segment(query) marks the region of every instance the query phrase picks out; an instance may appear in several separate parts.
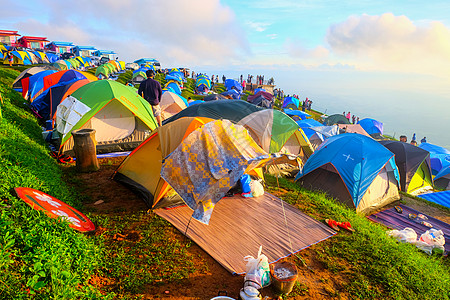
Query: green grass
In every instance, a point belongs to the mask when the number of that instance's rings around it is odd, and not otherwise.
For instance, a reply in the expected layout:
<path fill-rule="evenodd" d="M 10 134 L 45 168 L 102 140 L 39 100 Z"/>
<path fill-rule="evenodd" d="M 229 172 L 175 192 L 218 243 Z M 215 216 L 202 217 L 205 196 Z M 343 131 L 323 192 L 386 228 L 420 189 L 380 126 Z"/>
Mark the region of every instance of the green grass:
<path fill-rule="evenodd" d="M 100 216 L 95 217 L 94 221 L 105 230 L 102 236 L 95 238 L 102 242 L 106 239 L 107 253 L 108 258 L 102 275 L 113 281 L 107 286 L 106 290 L 117 294 L 119 298 L 128 299 L 142 293 L 147 285 L 161 285 L 186 279 L 195 269 L 194 263 L 187 253 L 187 249 L 191 246 L 191 242 L 179 234 L 178 239 L 173 238 L 174 229 L 169 223 L 152 213 L 143 212 L 135 214 L 112 216 L 107 218 Z"/>
<path fill-rule="evenodd" d="M 0 242 L 0 299 L 29 299 L 30 295 L 39 299 L 57 298 L 62 299 L 97 299 L 102 297 L 99 291 L 87 284 L 87 280 L 94 271 L 100 267 L 102 250 L 92 240 L 81 234 L 75 232 L 59 219 L 50 219 L 42 213 L 32 209 L 26 204 L 16 198 L 13 189 L 15 187 L 31 187 L 50 194 L 76 207 L 80 207 L 76 192 L 71 189 L 64 183 L 62 170 L 49 155 L 49 151 L 43 141 L 39 124 L 23 103 L 24 101 L 20 94 L 9 88 L 19 72 L 11 69 L 0 68 L 0 90 L 3 100 L 0 128 L 0 204 L 1 208 L 0 223 Z"/>
<path fill-rule="evenodd" d="M 345 288 L 353 297 L 363 299 L 378 299 L 382 298 L 399 299 L 450 299 L 450 264 L 446 258 L 429 256 L 419 250 L 415 246 L 408 244 L 400 244 L 395 240 L 387 236 L 385 227 L 372 222 L 333 200 L 328 198 L 321 194 L 306 190 L 286 179 L 280 178 L 278 181 L 281 188 L 289 190 L 282 198 L 289 203 L 300 207 L 302 211 L 320 220 L 327 218 L 349 221 L 356 230 L 354 234 L 339 234 L 331 239 L 317 246 L 320 258 L 327 268 L 336 273 L 344 272 L 350 279 L 349 283 Z M 267 181 L 272 191 L 278 190 L 276 178 L 267 175 Z"/>

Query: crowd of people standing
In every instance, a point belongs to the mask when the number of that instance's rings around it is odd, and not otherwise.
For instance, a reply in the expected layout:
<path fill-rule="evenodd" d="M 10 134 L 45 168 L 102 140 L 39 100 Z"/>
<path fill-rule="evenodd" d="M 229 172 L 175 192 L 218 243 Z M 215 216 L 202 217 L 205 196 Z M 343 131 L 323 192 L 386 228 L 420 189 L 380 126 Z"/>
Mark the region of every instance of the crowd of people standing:
<path fill-rule="evenodd" d="M 359 122 L 360 118 L 354 115 L 353 116 L 350 112 L 346 113 L 344 110 L 343 114 L 348 120 L 351 124 L 357 124 Z"/>

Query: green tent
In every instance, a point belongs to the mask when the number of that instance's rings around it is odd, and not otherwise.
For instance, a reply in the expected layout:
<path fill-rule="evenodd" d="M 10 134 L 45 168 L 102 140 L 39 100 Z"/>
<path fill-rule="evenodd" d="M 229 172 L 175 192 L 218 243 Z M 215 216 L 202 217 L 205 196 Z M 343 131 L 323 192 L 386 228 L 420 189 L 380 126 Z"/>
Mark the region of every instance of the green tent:
<path fill-rule="evenodd" d="M 106 65 L 102 65 L 98 67 L 97 67 L 95 75 L 97 78 L 100 75 L 102 75 L 107 78 L 108 78 L 111 73 L 110 69 L 105 66 Z"/>
<path fill-rule="evenodd" d="M 110 63 L 105 63 L 107 64 L 102 65 L 110 71 L 110 74 L 115 72 L 116 71 L 116 67 L 114 65 Z"/>
<path fill-rule="evenodd" d="M 133 72 L 132 79 L 134 82 L 141 82 L 146 79 L 147 79 L 147 76 L 145 72 L 143 71 L 139 71 L 134 73 Z"/>
<path fill-rule="evenodd" d="M 149 132 L 157 127 L 150 104 L 137 94 L 135 89 L 124 85 L 115 81 L 104 80 L 89 83 L 81 87 L 74 92 L 59 105 L 56 114 L 56 128 L 61 137 L 61 152 L 71 152 L 73 147 L 72 130 L 92 128 L 96 130 L 95 137 L 97 144 L 97 153 L 123 151 L 127 151 L 133 149 L 147 137 Z"/>

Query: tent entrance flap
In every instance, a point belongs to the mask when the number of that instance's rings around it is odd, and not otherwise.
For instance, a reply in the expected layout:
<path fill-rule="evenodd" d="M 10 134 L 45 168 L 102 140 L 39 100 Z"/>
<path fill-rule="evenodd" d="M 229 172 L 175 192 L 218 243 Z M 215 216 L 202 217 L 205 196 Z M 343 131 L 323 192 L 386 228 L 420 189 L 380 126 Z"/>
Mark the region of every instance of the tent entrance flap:
<path fill-rule="evenodd" d="M 208 226 L 195 220 L 191 221 L 187 230 L 186 229 L 192 214 L 192 210 L 186 206 L 168 210 L 164 209 L 156 209 L 155 213 L 168 221 L 184 234 L 196 243 L 226 269 L 232 273 L 241 274 L 245 272 L 245 264 L 243 256 L 255 254 L 262 244 L 264 254 L 268 257 L 269 262 L 274 262 L 291 254 L 291 247 L 290 242 L 292 242 L 292 252 L 297 252 L 332 236 L 336 233 L 320 222 L 304 214 L 296 208 L 286 203 L 283 204 L 287 221 L 287 227 L 285 222 L 282 204 L 280 199 L 266 192 L 263 196 L 256 198 L 244 198 L 239 195 L 223 199 L 217 203 Z"/>

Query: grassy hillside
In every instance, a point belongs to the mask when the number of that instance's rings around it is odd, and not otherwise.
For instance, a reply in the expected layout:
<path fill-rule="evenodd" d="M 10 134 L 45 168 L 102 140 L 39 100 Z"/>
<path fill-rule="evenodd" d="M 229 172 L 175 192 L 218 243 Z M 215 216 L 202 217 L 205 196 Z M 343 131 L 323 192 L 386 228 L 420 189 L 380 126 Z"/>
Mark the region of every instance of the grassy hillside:
<path fill-rule="evenodd" d="M 123 212 L 112 215 L 88 214 L 103 231 L 94 236 L 83 235 L 71 229 L 61 220 L 47 218 L 44 214 L 32 209 L 14 195 L 13 188 L 23 186 L 35 188 L 54 196 L 82 210 L 86 196 L 72 186 L 82 188 L 82 184 L 73 168 L 64 170 L 50 156 L 41 134 L 41 127 L 24 103 L 24 99 L 9 87 L 20 72 L 7 68 L 0 68 L 0 90 L 3 100 L 0 124 L 0 201 L 0 299 L 138 299 L 153 287 L 176 282 L 205 267 L 188 253 L 191 243 L 177 239 L 165 239 L 168 233 L 175 231 L 171 225 L 154 215 L 145 212 L 134 214 Z M 356 299 L 450 299 L 450 265 L 447 258 L 426 255 L 409 244 L 400 244 L 387 236 L 385 228 L 372 222 L 321 194 L 305 190 L 288 180 L 267 176 L 268 190 L 317 219 L 331 218 L 350 221 L 356 230 L 353 234 L 341 232 L 336 236 L 314 246 L 308 250 L 324 267 L 337 288 L 327 292 L 328 296 L 337 298 L 343 295 Z M 134 243 L 117 237 L 125 227 L 139 232 L 142 239 Z M 305 295 L 307 288 L 298 283 L 288 298 Z M 306 269 L 301 260 L 296 260 L 298 268 L 314 275 L 313 268 Z M 188 97 L 192 87 L 192 80 L 188 80 L 183 96 Z M 327 283 L 328 279 L 320 278 L 320 282 Z"/>
<path fill-rule="evenodd" d="M 29 187 L 41 190 L 65 201 L 69 204 L 79 208 L 81 204 L 79 195 L 65 184 L 63 172 L 49 153 L 41 134 L 42 130 L 35 118 L 28 110 L 21 95 L 9 88 L 19 72 L 9 69 L 0 68 L 0 92 L 3 99 L 0 129 L 0 204 L 1 208 L 0 225 L 0 283 L 0 299 L 29 299 L 34 293 L 40 299 L 56 298 L 61 299 L 101 299 L 101 294 L 87 283 L 90 275 L 102 265 L 102 250 L 92 239 L 74 231 L 60 220 L 52 219 L 37 211 L 33 210 L 26 204 L 15 197 L 13 187 Z"/>

